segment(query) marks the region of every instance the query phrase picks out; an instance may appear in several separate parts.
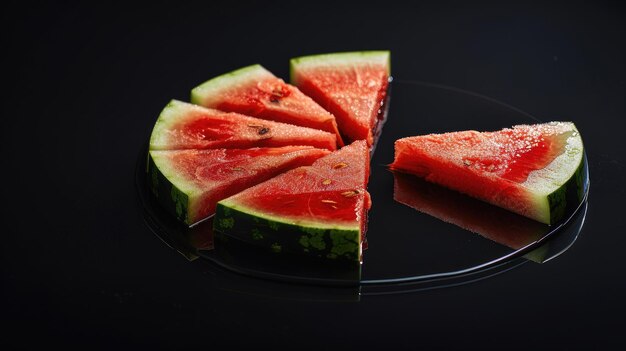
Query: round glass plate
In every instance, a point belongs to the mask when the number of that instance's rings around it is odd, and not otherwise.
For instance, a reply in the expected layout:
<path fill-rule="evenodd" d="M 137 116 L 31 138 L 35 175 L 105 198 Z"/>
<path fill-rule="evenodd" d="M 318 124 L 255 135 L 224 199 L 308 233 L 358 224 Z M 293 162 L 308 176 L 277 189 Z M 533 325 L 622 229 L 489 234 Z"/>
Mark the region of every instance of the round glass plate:
<path fill-rule="evenodd" d="M 392 87 L 388 115 L 372 158 L 370 179 L 368 187 L 373 203 L 369 216 L 366 247 L 362 264 L 318 260 L 287 254 L 278 254 L 213 234 L 211 218 L 189 228 L 162 210 L 149 191 L 146 182 L 146 150 L 142 150 L 137 163 L 136 182 L 140 203 L 147 224 L 155 234 L 190 260 L 202 259 L 225 271 L 264 279 L 329 286 L 359 286 L 362 294 L 383 294 L 462 284 L 502 273 L 527 262 L 541 263 L 556 257 L 573 243 L 582 228 L 586 212 L 589 181 L 586 155 L 584 159 L 583 193 L 568 196 L 566 214 L 560 223 L 548 226 L 410 176 L 389 171 L 387 165 L 393 161 L 395 140 L 407 136 L 465 130 L 492 131 L 519 124 L 538 123 L 542 121 L 522 111 L 490 98 L 454 88 L 425 83 L 394 80 Z"/>

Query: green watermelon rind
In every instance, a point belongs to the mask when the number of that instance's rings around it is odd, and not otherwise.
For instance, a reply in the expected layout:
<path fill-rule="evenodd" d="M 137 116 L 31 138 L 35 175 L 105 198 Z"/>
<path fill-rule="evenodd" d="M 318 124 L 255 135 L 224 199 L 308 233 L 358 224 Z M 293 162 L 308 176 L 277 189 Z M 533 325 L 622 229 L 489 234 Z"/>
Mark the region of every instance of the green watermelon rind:
<path fill-rule="evenodd" d="M 339 225 L 332 226 L 325 223 L 293 223 L 266 215 L 262 213 L 231 203 L 226 200 L 218 202 L 213 223 L 213 229 L 225 235 L 253 245 L 269 248 L 275 252 L 286 252 L 306 255 L 326 259 L 360 262 L 362 255 L 360 227 L 343 227 Z"/>
<path fill-rule="evenodd" d="M 522 256 L 526 259 L 536 263 L 541 263 L 545 262 L 546 258 L 548 257 L 549 249 L 549 243 L 546 243 L 529 252 Z"/>
<path fill-rule="evenodd" d="M 572 176 L 564 184 L 547 196 L 550 210 L 550 217 L 549 224 L 554 224 L 563 218 L 566 212 L 569 203 L 573 200 L 580 202 L 584 197 L 584 190 L 586 186 L 583 182 L 585 170 L 584 161 L 581 154 L 581 160 L 578 167 Z"/>
<path fill-rule="evenodd" d="M 586 186 L 583 182 L 584 174 L 584 149 L 582 139 L 573 122 L 558 122 L 569 126 L 571 130 L 566 137 L 565 151 L 544 168 L 530 173 L 522 186 L 528 190 L 533 200 L 538 221 L 548 224 L 554 224 L 564 217 L 567 208 L 567 204 L 573 200 L 580 202 L 584 196 L 583 191 Z"/>
<path fill-rule="evenodd" d="M 370 51 L 340 52 L 314 55 L 302 56 L 290 59 L 290 82 L 298 86 L 297 71 L 309 67 L 329 66 L 338 67 L 345 65 L 353 65 L 357 63 L 367 63 L 378 62 L 384 64 L 387 70 L 387 75 L 391 75 L 391 70 L 390 51 L 386 50 L 374 50 Z"/>
<path fill-rule="evenodd" d="M 190 217 L 189 219 L 190 199 L 194 197 L 195 191 L 194 187 L 176 176 L 176 172 L 169 170 L 166 163 L 160 161 L 158 155 L 159 151 L 149 151 L 148 173 L 150 190 L 164 209 L 181 221 L 189 225 L 193 224 Z"/>
<path fill-rule="evenodd" d="M 220 100 L 223 92 L 263 79 L 276 77 L 272 73 L 259 64 L 253 64 L 221 75 L 208 80 L 192 89 L 190 99 L 191 103 L 211 107 L 215 103 L 210 99 Z"/>

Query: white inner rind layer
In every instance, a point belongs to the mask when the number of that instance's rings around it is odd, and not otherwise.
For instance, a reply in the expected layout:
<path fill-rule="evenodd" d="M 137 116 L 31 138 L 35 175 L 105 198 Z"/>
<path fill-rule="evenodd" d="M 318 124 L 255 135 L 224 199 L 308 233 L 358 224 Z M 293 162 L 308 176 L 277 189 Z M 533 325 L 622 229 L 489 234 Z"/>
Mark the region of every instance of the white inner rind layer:
<path fill-rule="evenodd" d="M 350 226 L 325 222 L 321 222 L 302 220 L 291 220 L 287 217 L 278 217 L 259 212 L 236 203 L 227 199 L 219 202 L 223 206 L 263 219 L 275 222 L 298 226 L 332 230 L 332 229 L 352 231 L 356 230 L 360 232 L 360 226 L 358 225 Z"/>
<path fill-rule="evenodd" d="M 176 100 L 171 100 L 162 111 L 157 120 L 153 129 L 150 140 L 150 150 L 156 150 L 161 149 L 163 145 L 167 145 L 170 134 L 162 131 L 168 130 L 173 125 L 180 122 L 183 117 L 188 115 L 193 111 L 197 111 L 200 113 L 204 113 L 208 111 L 205 108 Z"/>
<path fill-rule="evenodd" d="M 203 195 L 203 191 L 192 181 L 190 181 L 181 176 L 179 170 L 172 164 L 170 157 L 167 155 L 172 151 L 151 150 L 149 153 L 158 171 L 171 183 L 172 187 L 170 191 L 173 198 L 178 198 L 173 194 L 177 191 L 186 195 L 187 199 L 186 207 L 185 222 L 190 225 L 196 222 L 200 219 L 195 217 L 200 210 L 199 208 L 200 203 L 199 200 Z"/>
<path fill-rule="evenodd" d="M 215 107 L 215 104 L 223 101 L 221 94 L 225 91 L 232 90 L 236 90 L 247 86 L 253 82 L 257 82 L 265 79 L 276 78 L 274 75 L 259 64 L 255 64 L 219 76 L 207 81 L 193 89 L 191 93 L 191 102 L 197 104 L 209 107 Z"/>
<path fill-rule="evenodd" d="M 573 123 L 569 122 L 557 122 L 564 124 L 566 128 L 570 130 L 567 137 L 564 152 L 556 158 L 544 168 L 530 172 L 525 182 L 521 184 L 524 188 L 528 189 L 537 207 L 537 213 L 547 215 L 547 218 L 543 218 L 548 224 L 550 221 L 550 209 L 548 196 L 556 191 L 568 182 L 574 175 L 582 162 L 583 154 L 583 145 L 581 136 Z"/>
<path fill-rule="evenodd" d="M 180 169 L 176 168 L 170 160 L 169 155 L 172 151 L 151 150 L 150 155 L 159 171 L 169 181 L 180 191 L 188 196 L 190 202 L 202 194 L 202 190 L 192 181 L 190 181 L 181 176 Z"/>
<path fill-rule="evenodd" d="M 388 76 L 390 73 L 390 51 L 361 51 L 359 52 L 334 53 L 299 57 L 291 59 L 290 62 L 292 77 L 292 81 L 294 78 L 294 70 L 313 68 L 324 66 L 334 67 L 341 66 L 347 66 L 365 64 L 378 64 L 386 66 Z"/>

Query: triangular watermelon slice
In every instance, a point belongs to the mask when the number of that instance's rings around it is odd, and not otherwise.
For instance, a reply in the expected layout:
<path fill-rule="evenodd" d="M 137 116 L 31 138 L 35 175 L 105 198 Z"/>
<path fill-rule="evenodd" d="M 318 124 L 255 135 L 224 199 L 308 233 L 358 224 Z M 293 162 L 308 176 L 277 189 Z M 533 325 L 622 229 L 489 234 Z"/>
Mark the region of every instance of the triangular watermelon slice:
<path fill-rule="evenodd" d="M 173 99 L 162 111 L 153 129 L 150 141 L 150 150 L 200 149 L 229 148 L 276 147 L 294 145 L 307 145 L 315 147 L 328 149 L 332 151 L 336 149 L 336 135 L 316 129 L 302 127 L 259 119 L 235 113 L 229 113 L 179 101 Z"/>
<path fill-rule="evenodd" d="M 303 253 L 319 257 L 333 259 L 340 258 L 355 261 L 361 261 L 363 239 L 366 231 L 367 213 L 372 204 L 366 188 L 369 176 L 369 149 L 365 141 L 358 141 L 315 161 L 311 166 L 294 169 L 219 202 L 214 220 L 214 229 L 225 234 L 253 244 L 269 247 L 277 251 Z"/>
<path fill-rule="evenodd" d="M 328 154 L 328 150 L 318 149 L 307 146 L 290 146 L 276 148 L 228 149 L 194 150 L 153 150 L 149 152 L 149 162 L 148 169 L 151 188 L 160 203 L 179 219 L 190 225 L 210 216 L 214 213 L 216 202 L 295 167 L 309 165 L 319 158 Z"/>
<path fill-rule="evenodd" d="M 336 135 L 339 145 L 343 146 L 334 116 L 320 106 L 294 86 L 286 83 L 260 65 L 255 64 L 214 78 L 193 89 L 191 93 L 191 103 L 230 112 L 236 112 L 251 116 L 269 120 L 323 130 Z"/>
<path fill-rule="evenodd" d="M 390 168 L 424 177 L 428 181 L 439 184 L 544 223 L 553 224 L 563 217 L 568 197 L 582 198 L 583 146 L 582 140 L 574 124 L 570 122 L 553 122 L 543 124 L 514 126 L 514 128 L 493 132 L 466 131 L 410 137 L 397 140 L 395 144 L 395 159 Z"/>
<path fill-rule="evenodd" d="M 390 51 L 362 51 L 307 56 L 291 59 L 290 64 L 291 82 L 306 94 L 310 96 L 323 107 L 335 115 L 340 132 L 349 141 L 365 139 L 369 145 L 373 145 L 382 125 L 382 120 L 384 116 L 383 109 L 390 76 Z"/>

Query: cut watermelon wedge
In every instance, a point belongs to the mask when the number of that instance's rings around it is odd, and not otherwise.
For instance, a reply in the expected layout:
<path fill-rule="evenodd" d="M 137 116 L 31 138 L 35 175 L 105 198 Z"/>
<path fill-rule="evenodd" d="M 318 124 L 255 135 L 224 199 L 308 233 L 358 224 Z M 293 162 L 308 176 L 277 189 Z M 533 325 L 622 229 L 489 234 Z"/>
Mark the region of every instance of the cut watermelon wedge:
<path fill-rule="evenodd" d="M 574 124 L 570 122 L 551 122 L 551 123 L 532 125 L 521 125 L 495 132 L 486 132 L 468 131 L 410 137 L 397 140 L 395 144 L 395 158 L 391 168 L 396 170 L 414 174 L 424 178 L 428 181 L 442 185 L 546 224 L 553 224 L 563 217 L 569 194 L 574 194 L 578 199 L 582 198 L 583 145 L 582 140 Z"/>
<path fill-rule="evenodd" d="M 316 103 L 297 88 L 276 77 L 260 65 L 256 64 L 214 78 L 193 89 L 191 93 L 191 102 L 200 105 L 225 111 L 234 112 L 269 120 L 322 130 L 336 135 L 339 145 L 343 146 L 334 116 Z"/>
<path fill-rule="evenodd" d="M 301 127 L 254 118 L 235 113 L 228 113 L 175 100 L 172 100 L 162 111 L 153 129 L 150 141 L 150 150 L 200 149 L 227 148 L 275 147 L 297 145 L 305 145 L 332 150 L 336 150 L 336 135 L 316 129 Z"/>
<path fill-rule="evenodd" d="M 149 152 L 150 157 L 148 169 L 152 191 L 162 205 L 179 219 L 190 225 L 214 214 L 216 202 L 275 176 L 292 168 L 311 164 L 320 157 L 327 155 L 330 151 L 304 146 L 292 146 L 275 148 L 191 150 L 172 150 L 168 151 L 154 150 Z"/>
<path fill-rule="evenodd" d="M 364 51 L 307 56 L 291 59 L 290 64 L 291 82 L 312 98 L 323 107 L 335 115 L 340 132 L 349 141 L 365 139 L 371 147 L 374 143 L 384 116 L 383 107 L 387 91 L 390 75 L 390 53 L 386 51 Z"/>
<path fill-rule="evenodd" d="M 340 258 L 360 262 L 362 254 L 362 244 L 366 230 L 367 212 L 371 206 L 371 201 L 366 188 L 369 175 L 369 149 L 365 141 L 358 141 L 315 161 L 311 166 L 294 169 L 219 202 L 217 206 L 214 222 L 214 229 L 225 234 L 253 244 L 269 247 L 277 251 L 301 253 L 332 259 Z"/>

